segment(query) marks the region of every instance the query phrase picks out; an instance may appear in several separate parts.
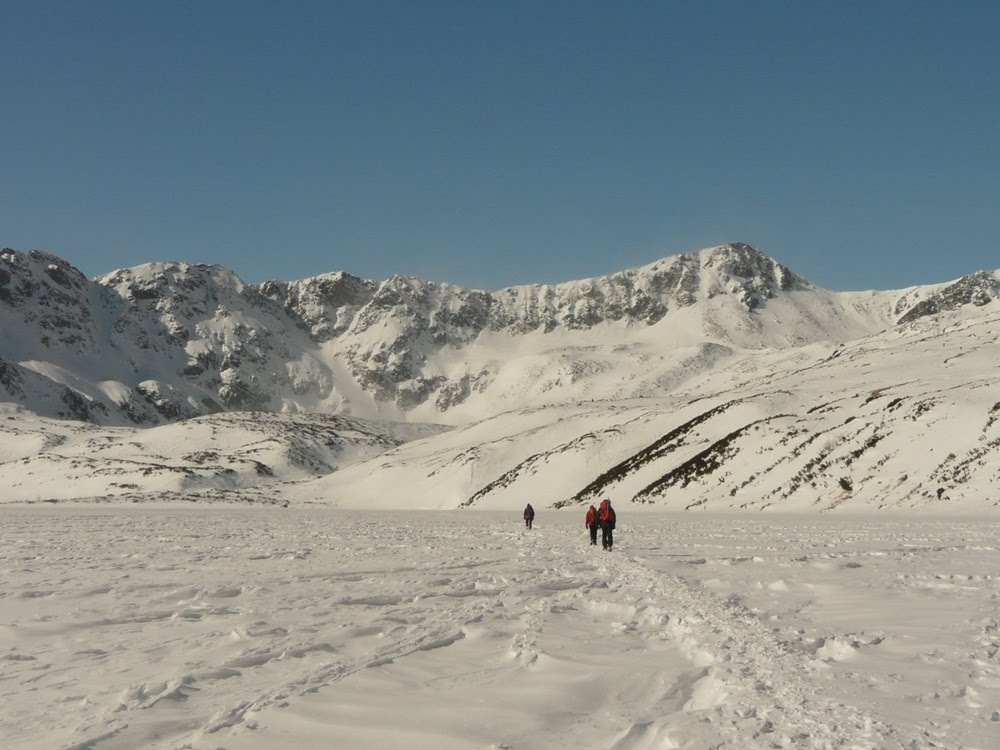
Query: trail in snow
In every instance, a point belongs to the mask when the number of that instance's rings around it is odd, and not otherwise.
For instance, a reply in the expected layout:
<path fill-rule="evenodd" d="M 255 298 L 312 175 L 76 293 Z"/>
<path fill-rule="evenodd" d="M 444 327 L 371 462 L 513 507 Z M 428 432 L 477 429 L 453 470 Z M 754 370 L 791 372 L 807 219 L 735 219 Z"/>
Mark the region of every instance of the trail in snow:
<path fill-rule="evenodd" d="M 612 554 L 590 546 L 580 513 L 541 513 L 529 533 L 516 513 L 438 512 L 355 512 L 266 508 L 7 508 L 0 557 L 0 731 L 8 749 L 123 748 L 451 748 L 796 748 L 993 747 L 1000 738 L 1000 634 L 996 609 L 1000 594 L 997 522 L 631 515 L 625 507 Z"/>

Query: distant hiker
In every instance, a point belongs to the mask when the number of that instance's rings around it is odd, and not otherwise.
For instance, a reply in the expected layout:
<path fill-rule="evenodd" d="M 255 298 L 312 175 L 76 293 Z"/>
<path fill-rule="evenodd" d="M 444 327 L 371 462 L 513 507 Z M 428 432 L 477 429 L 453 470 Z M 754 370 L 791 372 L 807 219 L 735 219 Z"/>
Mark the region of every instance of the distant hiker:
<path fill-rule="evenodd" d="M 529 502 L 524 509 L 523 517 L 525 522 L 526 528 L 531 529 L 533 520 L 535 513 L 533 508 Z"/>
<path fill-rule="evenodd" d="M 613 533 L 616 523 L 616 514 L 609 499 L 604 499 L 601 503 L 598 512 L 598 521 L 602 530 L 602 545 L 605 550 L 611 550 L 613 545 Z"/>
<path fill-rule="evenodd" d="M 597 541 L 597 533 L 598 527 L 597 510 L 594 505 L 590 505 L 586 513 L 585 524 L 588 528 L 590 533 L 590 545 L 596 545 Z"/>

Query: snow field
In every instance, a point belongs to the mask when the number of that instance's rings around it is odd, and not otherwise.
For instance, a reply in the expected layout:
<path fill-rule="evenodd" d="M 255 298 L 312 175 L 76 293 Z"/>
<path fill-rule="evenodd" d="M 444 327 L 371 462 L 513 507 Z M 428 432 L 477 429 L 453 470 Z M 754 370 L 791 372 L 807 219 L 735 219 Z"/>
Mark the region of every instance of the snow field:
<path fill-rule="evenodd" d="M 533 531 L 525 530 L 517 513 L 364 511 L 229 507 L 80 507 L 6 507 L 0 555 L 0 735 L 12 750 L 163 748 L 254 750 L 265 748 L 617 748 L 992 748 L 1000 742 L 1000 548 L 1000 522 L 983 520 L 635 514 L 622 507 L 613 553 L 589 545 L 581 510 L 538 513 Z"/>

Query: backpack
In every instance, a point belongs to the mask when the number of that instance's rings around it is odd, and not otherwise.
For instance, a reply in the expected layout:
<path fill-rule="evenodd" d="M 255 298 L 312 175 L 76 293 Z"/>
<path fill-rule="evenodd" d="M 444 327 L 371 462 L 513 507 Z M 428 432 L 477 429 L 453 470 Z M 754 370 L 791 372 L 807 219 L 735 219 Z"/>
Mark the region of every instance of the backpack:
<path fill-rule="evenodd" d="M 613 529 L 615 528 L 616 514 L 609 501 L 605 500 L 601 504 L 598 516 L 601 524 Z"/>

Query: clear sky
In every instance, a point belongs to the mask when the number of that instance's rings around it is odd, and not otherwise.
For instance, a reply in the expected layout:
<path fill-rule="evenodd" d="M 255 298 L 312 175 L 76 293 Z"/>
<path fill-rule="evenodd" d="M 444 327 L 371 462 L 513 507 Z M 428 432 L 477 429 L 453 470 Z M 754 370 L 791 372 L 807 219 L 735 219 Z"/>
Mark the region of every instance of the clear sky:
<path fill-rule="evenodd" d="M 502 1 L 206 2 L 0 1 L 0 246 L 49 250 L 91 275 L 154 260 L 220 263 L 249 281 L 301 278 L 336 269 L 379 280 L 396 273 L 490 289 L 526 282 L 554 282 L 602 274 L 727 241 L 747 241 L 816 283 L 831 289 L 893 288 L 948 280 L 1000 262 L 1000 6 L 997 2 L 698 0 L 679 2 Z"/>

